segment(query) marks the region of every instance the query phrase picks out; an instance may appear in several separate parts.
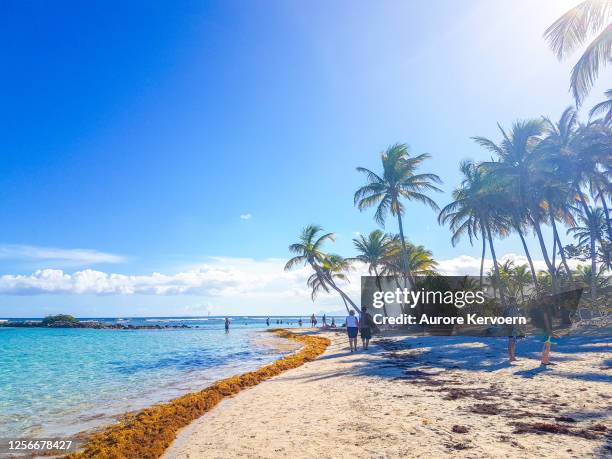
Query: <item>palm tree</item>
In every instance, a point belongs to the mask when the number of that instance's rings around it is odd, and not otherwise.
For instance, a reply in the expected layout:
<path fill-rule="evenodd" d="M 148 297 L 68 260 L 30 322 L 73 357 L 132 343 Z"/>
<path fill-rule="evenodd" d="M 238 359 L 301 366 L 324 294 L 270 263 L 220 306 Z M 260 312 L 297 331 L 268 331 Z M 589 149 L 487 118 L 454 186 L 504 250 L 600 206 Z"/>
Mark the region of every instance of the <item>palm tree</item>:
<path fill-rule="evenodd" d="M 460 169 L 463 175 L 463 179 L 460 186 L 453 191 L 452 195 L 453 201 L 444 207 L 437 218 L 440 224 L 448 224 L 452 232 L 451 242 L 454 247 L 464 235 L 468 235 L 469 243 L 473 246 L 473 240 L 482 237 L 482 250 L 480 270 L 480 286 L 482 288 L 487 237 L 485 228 L 487 224 L 484 217 L 486 208 L 485 195 L 483 191 L 484 183 L 483 170 L 472 161 L 463 161 L 460 165 Z"/>
<path fill-rule="evenodd" d="M 359 261 L 367 265 L 369 273 L 376 275 L 376 282 L 378 290 L 382 292 L 382 287 L 380 279 L 380 268 L 393 245 L 393 238 L 379 230 L 374 230 L 366 237 L 362 235 L 352 240 L 358 253 L 358 255 L 350 260 Z M 383 312 L 387 315 L 386 307 L 383 302 Z"/>
<path fill-rule="evenodd" d="M 516 287 L 520 293 L 522 302 L 526 301 L 525 300 L 525 288 L 529 285 L 531 280 L 531 276 L 528 270 L 529 268 L 527 264 L 523 264 L 521 265 L 515 266 L 512 272 L 512 280 Z"/>
<path fill-rule="evenodd" d="M 606 124 L 610 124 L 612 121 L 612 89 L 608 89 L 605 93 L 607 99 L 593 106 L 589 113 L 589 117 L 592 118 L 603 114 L 603 122 Z"/>
<path fill-rule="evenodd" d="M 576 49 L 584 44 L 590 36 L 594 35 L 593 39 L 586 47 L 582 55 L 572 69 L 570 81 L 570 88 L 578 107 L 588 93 L 597 77 L 599 70 L 612 60 L 612 0 L 586 0 L 569 10 L 556 21 L 545 31 L 544 35 L 552 49 L 560 60 L 564 59 Z"/>
<path fill-rule="evenodd" d="M 289 250 L 296 255 L 287 262 L 284 269 L 288 271 L 293 269 L 300 265 L 311 267 L 321 284 L 336 291 L 344 301 L 348 302 L 356 311 L 360 312 L 360 308 L 350 299 L 347 294 L 340 289 L 334 281 L 329 272 L 329 259 L 328 255 L 324 253 L 322 249 L 325 242 L 335 240 L 335 233 L 326 233 L 319 235 L 324 231 L 319 225 L 310 225 L 303 229 L 298 242 L 290 245 Z"/>
<path fill-rule="evenodd" d="M 591 262 L 591 273 L 597 273 L 597 242 L 600 241 L 605 230 L 604 214 L 601 208 L 590 208 L 587 214 L 580 208 L 575 208 L 578 221 L 584 226 L 576 226 L 567 230 L 567 234 L 572 234 L 578 241 L 578 247 L 583 247 L 588 246 Z M 591 288 L 590 289 L 591 299 L 595 301 L 597 289 L 595 281 L 595 276 L 592 276 Z"/>
<path fill-rule="evenodd" d="M 367 168 L 357 167 L 358 171 L 366 175 L 367 184 L 361 187 L 354 194 L 354 204 L 362 211 L 372 206 L 377 206 L 374 218 L 382 227 L 389 212 L 398 219 L 399 231 L 403 252 L 404 276 L 409 277 L 407 248 L 403 228 L 402 217 L 406 209 L 400 200 L 417 201 L 425 204 L 437 211 L 439 206 L 426 194 L 431 191 L 442 192 L 435 184 L 440 184 L 441 180 L 436 174 L 424 173 L 417 174 L 416 171 L 429 156 L 428 154 L 421 154 L 411 158 L 407 144 L 394 144 L 381 154 L 383 172 L 381 177 Z"/>
<path fill-rule="evenodd" d="M 592 286 L 594 283 L 597 289 L 601 289 L 607 287 L 609 280 L 606 276 L 604 276 L 603 270 L 593 271 L 592 266 L 584 265 L 580 265 L 576 267 L 579 281 L 585 286 Z"/>
<path fill-rule="evenodd" d="M 322 264 L 321 269 L 335 284 L 337 280 L 348 282 L 348 277 L 345 273 L 351 269 L 350 262 L 339 255 L 333 254 L 329 254 L 325 258 Z M 307 284 L 311 289 L 311 297 L 314 302 L 318 293 L 322 290 L 328 294 L 329 290 L 324 279 L 315 272 L 307 279 Z M 349 312 L 349 308 L 346 299 L 342 297 L 347 312 Z"/>
<path fill-rule="evenodd" d="M 473 138 L 479 145 L 497 155 L 498 160 L 482 163 L 488 172 L 489 188 L 497 191 L 501 197 L 511 198 L 511 209 L 516 209 L 520 216 L 518 222 L 516 213 L 512 219 L 521 237 L 528 259 L 531 258 L 526 246 L 519 223 L 523 217 L 528 218 L 535 231 L 546 264 L 554 279 L 554 267 L 549 258 L 541 227 L 545 217 L 541 205 L 543 199 L 541 185 L 534 182 L 534 171 L 538 170 L 538 156 L 534 153 L 543 132 L 543 124 L 541 120 L 516 121 L 508 133 L 498 124 L 503 140 L 498 144 L 487 138 L 481 137 Z M 499 206 L 501 202 L 497 198 L 492 204 Z"/>
<path fill-rule="evenodd" d="M 433 253 L 421 245 L 415 245 L 406 241 L 406 250 L 408 254 L 407 261 L 408 270 L 415 276 L 428 276 L 437 274 L 437 268 L 438 264 L 433 258 Z M 403 268 L 402 258 L 402 247 L 397 237 L 391 240 L 391 245 L 386 255 L 383 260 L 381 274 L 392 276 L 396 276 L 401 273 Z"/>
<path fill-rule="evenodd" d="M 562 114 L 558 122 L 554 122 L 547 118 L 543 118 L 545 136 L 536 148 L 539 156 L 539 164 L 537 170 L 539 187 L 543 192 L 545 205 L 553 231 L 554 242 L 553 246 L 557 248 L 566 273 L 571 281 L 571 272 L 562 245 L 556 223 L 560 221 L 567 226 L 575 226 L 570 210 L 576 199 L 573 192 L 570 167 L 571 162 L 567 157 L 576 156 L 576 152 L 580 150 L 580 141 L 578 133 L 577 111 L 572 107 L 568 107 Z M 556 250 L 553 250 L 553 257 L 552 264 L 555 265 Z"/>

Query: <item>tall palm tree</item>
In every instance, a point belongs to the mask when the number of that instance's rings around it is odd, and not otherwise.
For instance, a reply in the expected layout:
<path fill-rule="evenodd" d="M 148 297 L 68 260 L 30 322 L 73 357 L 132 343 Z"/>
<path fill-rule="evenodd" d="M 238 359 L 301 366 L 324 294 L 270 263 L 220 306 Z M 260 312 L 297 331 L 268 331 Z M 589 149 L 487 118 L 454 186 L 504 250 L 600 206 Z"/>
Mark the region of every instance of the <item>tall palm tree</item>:
<path fill-rule="evenodd" d="M 612 61 L 612 0 L 585 0 L 565 13 L 546 30 L 544 34 L 552 49 L 560 60 L 564 59 L 576 49 L 586 43 L 590 36 L 595 36 L 584 50 L 582 55 L 572 69 L 570 81 L 570 88 L 578 107 L 593 85 L 601 68 Z"/>
<path fill-rule="evenodd" d="M 597 243 L 600 241 L 605 230 L 605 218 L 601 208 L 590 208 L 587 214 L 580 208 L 575 208 L 578 220 L 583 226 L 576 226 L 567 230 L 567 234 L 572 234 L 578 241 L 578 247 L 588 247 L 591 259 L 591 273 L 598 273 L 597 264 Z M 595 276 L 592 276 L 591 288 L 590 289 L 591 299 L 595 300 L 597 291 L 597 287 L 595 281 Z"/>
<path fill-rule="evenodd" d="M 367 265 L 369 273 L 375 275 L 376 279 L 376 283 L 378 290 L 382 292 L 382 287 L 380 277 L 380 270 L 389 251 L 393 246 L 393 238 L 379 230 L 374 230 L 366 237 L 363 235 L 353 239 L 353 243 L 358 253 L 358 255 L 350 260 L 359 261 Z M 383 302 L 383 312 L 387 315 L 386 307 Z"/>
<path fill-rule="evenodd" d="M 571 280 L 571 272 L 563 249 L 556 222 L 560 221 L 567 226 L 573 226 L 574 222 L 570 210 L 576 199 L 572 183 L 569 157 L 575 157 L 580 148 L 580 139 L 578 135 L 577 111 L 572 107 L 568 107 L 562 114 L 558 122 L 554 122 L 547 118 L 543 117 L 544 129 L 544 137 L 537 147 L 537 151 L 539 164 L 536 170 L 538 186 L 543 192 L 545 205 L 553 231 L 554 242 L 553 246 L 557 248 L 567 275 Z M 555 250 L 553 250 L 553 260 L 551 264 L 555 265 Z"/>
<path fill-rule="evenodd" d="M 608 89 L 605 93 L 606 99 L 592 107 L 589 113 L 589 117 L 592 118 L 601 115 L 603 116 L 602 121 L 606 124 L 612 123 L 612 89 Z"/>
<path fill-rule="evenodd" d="M 422 154 L 412 157 L 406 144 L 397 144 L 388 147 L 381 155 L 383 171 L 381 176 L 366 168 L 358 167 L 358 171 L 366 175 L 367 184 L 361 187 L 354 194 L 354 204 L 362 211 L 372 206 L 377 206 L 374 218 L 380 225 L 384 225 L 386 217 L 389 212 L 398 219 L 399 232 L 403 252 L 404 276 L 408 277 L 410 273 L 408 269 L 408 255 L 402 220 L 405 209 L 402 199 L 424 203 L 435 210 L 439 210 L 434 200 L 429 197 L 427 193 L 433 191 L 442 192 L 435 184 L 443 183 L 437 175 L 430 173 L 417 173 L 417 170 L 430 155 Z"/>
<path fill-rule="evenodd" d="M 553 283 L 555 278 L 555 269 L 550 260 L 540 225 L 546 220 L 541 204 L 543 197 L 539 184 L 534 183 L 534 171 L 538 170 L 538 157 L 534 153 L 540 141 L 544 127 L 541 120 L 516 121 L 508 133 L 499 124 L 498 127 L 504 139 L 498 144 L 487 138 L 479 137 L 473 138 L 479 145 L 493 153 L 499 158 L 495 161 L 484 162 L 483 166 L 489 171 L 488 178 L 491 188 L 496 189 L 500 195 L 512 198 L 512 206 L 520 212 L 527 211 L 529 220 L 535 232 L 546 264 L 553 277 Z M 499 206 L 499 200 L 495 203 Z"/>
<path fill-rule="evenodd" d="M 460 169 L 463 175 L 463 179 L 460 186 L 453 191 L 452 196 L 453 201 L 444 207 L 438 217 L 439 224 L 448 224 L 452 232 L 451 242 L 454 248 L 464 235 L 468 235 L 469 243 L 473 246 L 473 240 L 480 237 L 482 241 L 482 249 L 480 271 L 480 287 L 483 287 L 484 261 L 486 253 L 486 244 L 487 240 L 485 215 L 486 209 L 485 193 L 483 193 L 484 182 L 483 171 L 479 166 L 472 161 L 463 161 L 460 165 Z"/>
<path fill-rule="evenodd" d="M 323 246 L 325 242 L 335 240 L 335 233 L 326 233 L 319 235 L 324 231 L 319 225 L 310 225 L 303 229 L 298 242 L 290 245 L 288 250 L 296 255 L 287 262 L 284 269 L 287 271 L 291 270 L 301 265 L 311 267 L 316 275 L 320 284 L 336 291 L 344 301 L 348 302 L 356 311 L 360 312 L 360 308 L 351 300 L 346 293 L 341 290 L 330 275 L 325 264 L 329 262 L 327 254 L 323 252 Z"/>

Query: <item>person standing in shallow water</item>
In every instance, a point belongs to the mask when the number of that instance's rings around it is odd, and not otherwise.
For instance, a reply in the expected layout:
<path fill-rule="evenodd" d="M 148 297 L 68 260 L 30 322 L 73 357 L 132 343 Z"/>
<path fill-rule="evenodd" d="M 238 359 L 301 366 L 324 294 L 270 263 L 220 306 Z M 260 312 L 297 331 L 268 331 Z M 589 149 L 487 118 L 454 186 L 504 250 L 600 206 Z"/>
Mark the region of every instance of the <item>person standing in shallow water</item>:
<path fill-rule="evenodd" d="M 229 332 L 230 322 L 229 318 L 227 316 L 225 319 L 225 329 L 226 333 Z"/>
<path fill-rule="evenodd" d="M 346 318 L 346 322 L 347 332 L 349 340 L 350 352 L 353 352 L 357 350 L 357 336 L 359 328 L 359 321 L 355 314 L 355 310 L 350 310 L 349 314 Z"/>

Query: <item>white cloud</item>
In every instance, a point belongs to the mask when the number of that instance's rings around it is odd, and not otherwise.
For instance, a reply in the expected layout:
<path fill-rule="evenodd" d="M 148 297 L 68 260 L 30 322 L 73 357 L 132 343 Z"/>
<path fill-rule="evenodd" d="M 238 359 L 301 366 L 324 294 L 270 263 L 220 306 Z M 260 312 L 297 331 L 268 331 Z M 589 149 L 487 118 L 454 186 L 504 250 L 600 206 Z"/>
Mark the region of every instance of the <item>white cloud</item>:
<path fill-rule="evenodd" d="M 240 215 L 240 219 L 245 220 L 250 220 L 252 218 L 252 214 L 250 213 L 245 213 L 247 214 L 242 214 Z"/>
<path fill-rule="evenodd" d="M 442 260 L 438 260 L 438 268 L 441 273 L 447 275 L 479 275 L 480 269 L 481 259 L 476 257 L 466 255 L 462 255 L 454 258 Z M 515 265 L 519 265 L 528 264 L 527 256 L 510 253 L 504 255 L 498 259 L 499 263 L 503 263 L 508 260 L 512 260 Z M 548 270 L 544 261 L 535 259 L 533 262 L 535 271 Z M 493 268 L 493 260 L 485 257 L 484 266 L 484 272 L 486 273 Z M 567 260 L 571 270 L 581 263 L 576 260 Z"/>
<path fill-rule="evenodd" d="M 125 257 L 119 255 L 87 249 L 66 249 L 25 245 L 17 245 L 5 244 L 0 246 L 0 259 L 30 262 L 40 262 L 51 263 L 60 266 L 81 266 L 106 263 L 121 263 L 126 261 Z"/>
<path fill-rule="evenodd" d="M 66 302 L 80 302 L 79 295 L 92 295 L 100 297 L 99 301 L 128 304 L 133 301 L 142 305 L 143 311 L 149 311 L 149 304 L 166 304 L 169 311 L 177 311 L 179 307 L 185 314 L 220 313 L 226 314 L 233 313 L 268 314 L 274 311 L 279 314 L 320 311 L 336 311 L 344 309 L 342 301 L 335 292 L 321 293 L 313 305 L 306 281 L 311 272 L 307 266 L 288 272 L 284 272 L 285 259 L 274 258 L 259 260 L 243 258 L 216 257 L 207 259 L 206 263 L 185 267 L 174 273 L 154 273 L 143 275 L 119 274 L 90 269 L 84 269 L 73 272 L 57 269 L 40 269 L 28 275 L 7 274 L 0 276 L 0 295 L 23 296 L 50 295 L 66 296 Z M 451 259 L 439 260 L 440 271 L 448 275 L 477 275 L 480 267 L 480 258 L 463 255 Z M 343 290 L 358 304 L 360 299 L 360 276 L 368 274 L 366 265 L 358 262 L 349 276 L 350 283 L 342 285 Z M 523 256 L 514 254 L 503 255 L 500 260 L 513 259 L 517 264 L 526 262 Z M 534 260 L 537 269 L 544 269 L 544 263 L 539 260 Z M 491 260 L 485 259 L 485 270 L 492 266 Z M 113 295 L 117 299 L 103 299 Z M 97 304 L 87 299 L 88 304 Z"/>
<path fill-rule="evenodd" d="M 287 273 L 283 271 L 284 261 L 277 259 L 259 261 L 237 258 L 211 258 L 210 263 L 199 265 L 174 274 L 153 273 L 148 275 L 130 275 L 110 273 L 89 269 L 68 273 L 60 269 L 40 269 L 29 275 L 13 275 L 9 274 L 0 276 L 0 294 L 17 295 L 59 294 L 130 295 L 134 294 L 155 295 L 200 295 L 214 297 L 234 297 L 238 300 L 242 295 L 254 296 L 261 295 L 271 297 L 303 295 L 308 274 L 306 268 Z"/>

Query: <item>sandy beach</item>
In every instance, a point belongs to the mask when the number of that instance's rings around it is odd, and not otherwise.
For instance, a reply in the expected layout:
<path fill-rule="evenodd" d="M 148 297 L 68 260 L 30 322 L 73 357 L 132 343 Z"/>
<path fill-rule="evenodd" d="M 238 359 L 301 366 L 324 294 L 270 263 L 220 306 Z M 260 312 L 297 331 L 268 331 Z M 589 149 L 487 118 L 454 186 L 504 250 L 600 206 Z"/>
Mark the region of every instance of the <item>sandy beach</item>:
<path fill-rule="evenodd" d="M 612 455 L 612 404 L 611 341 L 609 333 L 564 338 L 552 351 L 556 366 L 541 368 L 538 359 L 541 342 L 532 338 L 520 341 L 518 347 L 519 361 L 509 366 L 505 352 L 506 340 L 450 337 L 376 337 L 368 350 L 350 354 L 344 333 L 316 332 L 332 339 L 332 345 L 316 360 L 284 373 L 228 399 L 181 431 L 164 458 L 297 457 L 568 457 L 602 457 Z"/>

